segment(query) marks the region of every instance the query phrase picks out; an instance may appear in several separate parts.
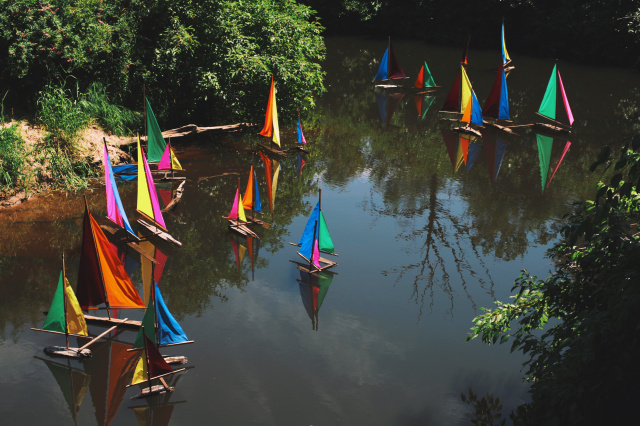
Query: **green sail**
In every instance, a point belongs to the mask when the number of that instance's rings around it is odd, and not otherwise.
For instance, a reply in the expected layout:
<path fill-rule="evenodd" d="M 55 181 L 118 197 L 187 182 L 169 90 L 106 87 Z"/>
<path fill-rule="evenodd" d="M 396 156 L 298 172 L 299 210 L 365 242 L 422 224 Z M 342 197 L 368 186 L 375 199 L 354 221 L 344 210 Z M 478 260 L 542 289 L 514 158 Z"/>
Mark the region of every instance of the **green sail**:
<path fill-rule="evenodd" d="M 321 210 L 319 216 L 320 218 L 319 223 L 318 240 L 319 240 L 318 244 L 320 250 L 328 253 L 334 253 L 334 246 L 330 236 L 328 228 L 322 212 Z"/>
<path fill-rule="evenodd" d="M 142 323 L 137 335 L 133 348 L 137 349 L 144 348 L 145 342 L 144 344 L 143 329 L 145 334 L 153 344 L 156 345 L 155 326 L 156 317 L 155 314 L 155 307 L 152 302 L 153 291 L 149 298 L 149 299 L 145 314 L 143 318 Z"/>
<path fill-rule="evenodd" d="M 166 147 L 166 143 L 163 137 L 155 116 L 152 110 L 149 102 L 147 98 L 145 98 L 147 123 L 147 158 L 148 162 L 159 162 L 161 159 Z"/>
<path fill-rule="evenodd" d="M 540 166 L 541 182 L 542 192 L 544 191 L 546 184 L 550 161 L 551 152 L 552 150 L 553 138 L 544 135 L 536 134 L 539 157 Z"/>
<path fill-rule="evenodd" d="M 44 324 L 42 327 L 43 330 L 53 331 L 65 333 L 66 327 L 64 304 L 64 290 L 63 275 L 61 270 L 59 281 L 48 313 L 45 319 Z"/>
<path fill-rule="evenodd" d="M 556 79 L 557 71 L 557 65 L 554 65 L 552 73 L 548 83 L 547 88 L 538 112 L 540 114 L 554 120 L 556 119 L 556 96 L 557 77 Z"/>

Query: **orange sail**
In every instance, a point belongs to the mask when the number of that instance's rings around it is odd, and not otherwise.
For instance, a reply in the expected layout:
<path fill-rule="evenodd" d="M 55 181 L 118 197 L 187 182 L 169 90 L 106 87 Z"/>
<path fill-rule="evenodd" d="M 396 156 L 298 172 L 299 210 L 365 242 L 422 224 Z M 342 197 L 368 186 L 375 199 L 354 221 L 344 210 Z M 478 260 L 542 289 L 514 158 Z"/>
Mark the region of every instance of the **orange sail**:
<path fill-rule="evenodd" d="M 274 143 L 280 146 L 279 126 L 278 122 L 276 101 L 274 79 L 272 75 L 272 80 L 269 94 L 269 98 L 267 108 L 265 119 L 265 124 L 263 128 L 259 134 L 266 137 L 271 138 Z"/>
<path fill-rule="evenodd" d="M 96 306 L 101 303 L 105 303 L 108 308 L 146 308 L 138 292 L 133 285 L 122 264 L 100 227 L 89 212 L 86 205 L 83 226 L 83 239 L 77 287 L 77 298 L 83 310 L 87 310 L 89 306 Z"/>
<path fill-rule="evenodd" d="M 243 197 L 242 202 L 244 209 L 249 210 L 253 210 L 254 195 L 253 190 L 254 192 L 254 172 L 253 165 L 251 165 L 247 186 Z"/>

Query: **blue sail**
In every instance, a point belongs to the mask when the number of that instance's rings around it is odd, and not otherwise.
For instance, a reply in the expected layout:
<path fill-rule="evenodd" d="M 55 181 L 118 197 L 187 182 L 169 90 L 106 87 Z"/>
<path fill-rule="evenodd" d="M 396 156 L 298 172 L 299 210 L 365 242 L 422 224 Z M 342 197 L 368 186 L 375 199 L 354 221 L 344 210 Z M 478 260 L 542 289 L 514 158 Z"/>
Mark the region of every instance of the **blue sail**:
<path fill-rule="evenodd" d="M 258 212 L 262 212 L 259 191 L 258 186 L 255 169 L 254 170 L 254 186 L 255 186 L 254 190 L 255 198 L 253 208 L 254 211 Z"/>
<path fill-rule="evenodd" d="M 378 107 L 381 118 L 383 124 L 386 124 L 386 114 L 387 94 L 385 93 L 375 93 L 376 102 Z"/>
<path fill-rule="evenodd" d="M 498 119 L 510 120 L 508 94 L 507 90 L 506 75 L 503 66 L 502 68 L 502 81 L 500 97 L 499 108 Z"/>
<path fill-rule="evenodd" d="M 388 79 L 388 72 L 387 74 L 388 66 L 388 62 L 389 48 L 387 48 L 383 56 L 378 70 L 374 78 L 374 80 L 384 80 Z"/>
<path fill-rule="evenodd" d="M 310 260 L 314 242 L 317 237 L 318 233 L 319 211 L 320 207 L 318 202 L 315 207 L 308 220 L 299 244 L 301 248 L 300 248 L 299 252 L 308 259 Z M 314 239 L 314 229 L 316 230 L 316 234 Z"/>
<path fill-rule="evenodd" d="M 472 110 L 471 123 L 475 124 L 482 127 L 483 125 L 483 118 L 481 108 L 477 98 L 475 94 L 476 93 L 472 91 Z"/>
<path fill-rule="evenodd" d="M 163 299 L 157 284 L 154 282 L 155 290 L 157 327 L 158 345 L 163 345 L 187 342 L 188 338 L 180 326 L 169 311 Z"/>

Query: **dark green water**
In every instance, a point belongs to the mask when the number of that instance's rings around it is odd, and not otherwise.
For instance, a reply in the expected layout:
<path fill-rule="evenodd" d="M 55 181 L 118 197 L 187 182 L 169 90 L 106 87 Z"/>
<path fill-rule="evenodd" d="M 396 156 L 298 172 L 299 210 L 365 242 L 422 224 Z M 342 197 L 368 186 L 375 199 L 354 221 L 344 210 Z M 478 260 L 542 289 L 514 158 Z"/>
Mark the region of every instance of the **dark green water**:
<path fill-rule="evenodd" d="M 503 401 L 506 413 L 527 398 L 527 386 L 521 382 L 521 355 L 509 353 L 509 347 L 464 342 L 473 318 L 496 300 L 508 301 L 511 285 L 522 269 L 544 276 L 552 266 L 543 255 L 556 239 L 560 220 L 574 201 L 590 197 L 600 176 L 587 170 L 602 145 L 622 142 L 636 132 L 640 77 L 631 71 L 608 68 L 590 68 L 559 62 L 562 77 L 576 120 L 572 136 L 554 139 L 548 169 L 553 170 L 568 140 L 572 143 L 554 178 L 543 192 L 536 132 L 528 130 L 502 137 L 504 154 L 496 178 L 496 140 L 490 136 L 471 145 L 466 160 L 455 170 L 457 143 L 448 151 L 449 125 L 440 123 L 437 115 L 457 71 L 461 51 L 396 40 L 395 48 L 406 73 L 413 77 L 425 59 L 441 89 L 423 119 L 418 113 L 413 95 L 404 95 L 389 122 L 383 123 L 371 80 L 385 46 L 385 40 L 328 39 L 327 89 L 313 114 L 302 118 L 310 154 L 300 175 L 295 153 L 282 160 L 270 229 L 259 229 L 262 240 L 254 245 L 253 268 L 247 251 L 241 263 L 234 255 L 234 242 L 240 254 L 247 241 L 230 233 L 222 216 L 228 213 L 239 176 L 245 186 L 257 135 L 226 135 L 174 143 L 188 178 L 182 203 L 165 218 L 173 235 L 185 245 L 181 248 L 158 244 L 168 257 L 160 286 L 168 306 L 195 344 L 165 349 L 164 353 L 188 355 L 190 369 L 174 379 L 176 390 L 168 397 L 131 402 L 138 389 L 123 389 L 109 380 L 111 361 L 123 343 L 132 343 L 136 335 L 126 330 L 94 350 L 94 358 L 83 363 L 58 359 L 60 370 L 41 360 L 45 345 L 64 343 L 58 336 L 28 330 L 41 325 L 57 282 L 62 250 L 67 254 L 67 275 L 74 286 L 78 270 L 82 209 L 81 197 L 41 196 L 14 211 L 2 213 L 4 242 L 0 243 L 0 416 L 6 424 L 74 424 L 74 405 L 78 424 L 134 424 L 151 413 L 166 424 L 380 425 L 468 424 L 468 410 L 459 397 L 471 386 L 477 394 L 492 393 Z M 318 194 L 322 188 L 322 206 L 339 258 L 333 279 L 321 290 L 321 306 L 316 315 L 308 313 L 309 291 L 294 263 L 296 249 L 287 243 L 298 241 Z M 553 60 L 528 58 L 520 52 L 510 52 L 516 68 L 508 78 L 512 119 L 519 125 L 533 122 L 553 65 Z M 481 103 L 487 98 L 500 52 L 477 52 L 470 48 L 468 73 Z M 105 224 L 104 186 L 88 194 L 94 217 Z M 120 189 L 126 211 L 135 218 L 135 184 L 121 184 Z M 294 145 L 296 130 L 281 117 L 283 145 Z M 267 205 L 263 164 L 255 160 L 262 201 Z M 74 398 L 66 399 L 64 389 L 72 376 Z M 132 281 L 141 287 L 140 268 L 132 271 Z M 140 318 L 142 313 L 126 312 L 126 316 Z M 139 257 L 131 251 L 131 260 L 139 265 Z M 262 116 L 246 120 L 262 123 Z"/>

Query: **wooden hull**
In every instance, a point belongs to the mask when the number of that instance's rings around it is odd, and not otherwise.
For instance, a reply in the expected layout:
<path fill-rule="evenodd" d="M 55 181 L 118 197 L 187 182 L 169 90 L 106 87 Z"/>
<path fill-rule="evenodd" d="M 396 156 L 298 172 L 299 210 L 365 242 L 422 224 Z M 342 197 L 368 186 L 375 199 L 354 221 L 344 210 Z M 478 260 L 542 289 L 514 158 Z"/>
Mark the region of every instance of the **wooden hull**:
<path fill-rule="evenodd" d="M 483 136 L 482 135 L 479 131 L 468 126 L 463 126 L 465 127 L 458 127 L 451 129 L 454 131 L 460 133 L 464 133 L 473 135 L 481 138 Z"/>
<path fill-rule="evenodd" d="M 512 130 L 509 126 L 504 126 L 496 122 L 492 122 L 484 120 L 485 121 L 483 121 L 485 125 L 505 132 L 516 136 L 520 136 Z"/>
<path fill-rule="evenodd" d="M 250 236 L 257 239 L 260 239 L 260 236 L 250 229 L 247 225 L 234 220 L 229 220 L 229 228 L 234 231 L 244 236 Z"/>
<path fill-rule="evenodd" d="M 165 394 L 168 392 L 173 392 L 175 388 L 171 387 L 166 387 L 163 385 L 155 385 L 150 388 L 145 388 L 138 394 L 130 399 L 136 399 L 149 397 L 159 395 Z"/>
<path fill-rule="evenodd" d="M 184 186 L 186 181 L 182 181 L 176 190 L 176 195 L 169 203 L 165 208 L 161 210 L 163 214 L 164 213 L 171 210 L 176 207 L 176 206 L 180 201 L 183 194 Z"/>
<path fill-rule="evenodd" d="M 182 246 L 182 243 L 178 241 L 169 234 L 160 228 L 154 225 L 149 223 L 142 219 L 138 219 L 137 222 L 148 230 L 153 233 L 152 235 L 164 240 L 165 241 L 172 243 L 180 247 Z"/>
<path fill-rule="evenodd" d="M 78 359 L 82 359 L 87 358 L 92 356 L 91 349 L 83 349 L 79 350 L 78 348 L 68 348 L 60 346 L 48 346 L 44 348 L 44 351 L 47 355 L 57 357 L 62 357 Z"/>
<path fill-rule="evenodd" d="M 258 144 L 262 150 L 269 154 L 276 155 L 284 157 L 286 157 L 286 152 L 281 150 L 270 147 L 261 143 L 258 143 Z"/>

